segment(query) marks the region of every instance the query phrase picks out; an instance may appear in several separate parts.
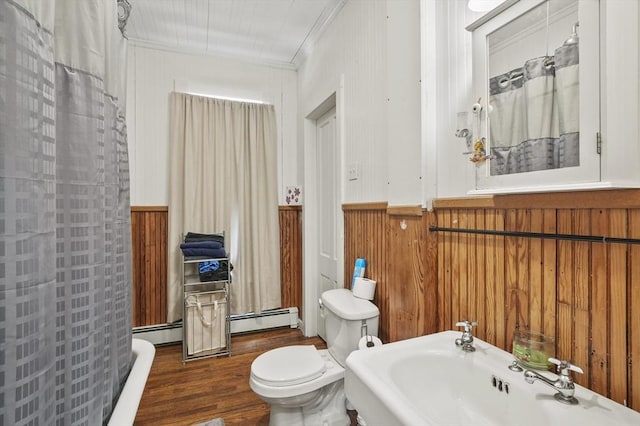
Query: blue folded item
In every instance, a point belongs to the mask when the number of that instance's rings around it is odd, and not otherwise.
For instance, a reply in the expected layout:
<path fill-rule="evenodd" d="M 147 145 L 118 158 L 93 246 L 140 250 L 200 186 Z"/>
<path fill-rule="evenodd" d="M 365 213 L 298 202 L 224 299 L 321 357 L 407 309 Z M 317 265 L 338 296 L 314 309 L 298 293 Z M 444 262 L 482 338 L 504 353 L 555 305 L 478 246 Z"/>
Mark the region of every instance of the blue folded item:
<path fill-rule="evenodd" d="M 202 274 L 207 272 L 211 272 L 216 271 L 221 268 L 220 267 L 220 263 L 217 259 L 212 261 L 206 261 L 199 263 L 199 273 Z"/>
<path fill-rule="evenodd" d="M 233 270 L 233 266 L 228 260 L 223 259 L 219 260 L 211 260 L 200 262 L 198 266 L 199 277 L 201 282 L 229 281 L 230 277 L 229 273 Z"/>
<path fill-rule="evenodd" d="M 205 248 L 182 248 L 182 251 L 185 257 L 198 257 L 219 258 L 226 258 L 227 254 L 224 248 L 213 249 Z"/>
<path fill-rule="evenodd" d="M 214 241 L 198 241 L 196 242 L 189 242 L 181 243 L 180 246 L 181 249 L 190 248 L 199 248 L 214 249 L 218 249 L 223 248 L 223 246 L 220 242 Z"/>

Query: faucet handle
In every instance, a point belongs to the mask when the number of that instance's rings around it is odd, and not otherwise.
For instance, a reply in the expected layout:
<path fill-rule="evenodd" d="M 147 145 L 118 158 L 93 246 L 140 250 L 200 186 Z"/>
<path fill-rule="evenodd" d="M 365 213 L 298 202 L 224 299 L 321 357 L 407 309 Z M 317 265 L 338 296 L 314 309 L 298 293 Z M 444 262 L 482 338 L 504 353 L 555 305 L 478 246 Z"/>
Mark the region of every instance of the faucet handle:
<path fill-rule="evenodd" d="M 469 322 L 471 321 L 466 320 L 465 321 L 461 321 L 456 323 L 456 327 L 463 327 L 465 328 L 465 332 L 469 332 L 471 331 L 473 327 L 478 325 L 477 321 Z"/>
<path fill-rule="evenodd" d="M 569 361 L 556 359 L 557 358 L 549 357 L 548 361 L 556 365 L 557 371 L 560 375 L 565 376 L 569 376 L 569 370 L 582 374 L 584 373 L 582 369 L 578 366 L 571 364 Z"/>

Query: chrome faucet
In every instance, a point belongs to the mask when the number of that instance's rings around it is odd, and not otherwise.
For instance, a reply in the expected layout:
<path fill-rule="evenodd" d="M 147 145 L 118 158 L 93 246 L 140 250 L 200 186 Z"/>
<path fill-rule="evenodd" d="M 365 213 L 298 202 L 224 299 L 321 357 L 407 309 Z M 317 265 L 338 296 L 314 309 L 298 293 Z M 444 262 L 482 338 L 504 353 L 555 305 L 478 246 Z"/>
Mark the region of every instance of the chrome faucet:
<path fill-rule="evenodd" d="M 475 321 L 471 322 L 467 320 L 456 323 L 456 327 L 464 327 L 463 333 L 461 337 L 455 340 L 456 346 L 461 346 L 461 349 L 466 352 L 474 352 L 475 348 L 473 345 L 473 341 L 472 328 L 479 324 Z"/>
<path fill-rule="evenodd" d="M 578 404 L 578 400 L 574 397 L 575 387 L 573 380 L 569 372 L 571 370 L 583 374 L 583 370 L 579 367 L 574 365 L 567 361 L 554 358 L 549 358 L 548 361 L 556 365 L 558 377 L 556 380 L 551 380 L 544 376 L 532 370 L 526 370 L 524 373 L 525 381 L 531 385 L 535 380 L 539 380 L 558 391 L 554 396 L 556 400 L 563 403 L 573 405 Z"/>

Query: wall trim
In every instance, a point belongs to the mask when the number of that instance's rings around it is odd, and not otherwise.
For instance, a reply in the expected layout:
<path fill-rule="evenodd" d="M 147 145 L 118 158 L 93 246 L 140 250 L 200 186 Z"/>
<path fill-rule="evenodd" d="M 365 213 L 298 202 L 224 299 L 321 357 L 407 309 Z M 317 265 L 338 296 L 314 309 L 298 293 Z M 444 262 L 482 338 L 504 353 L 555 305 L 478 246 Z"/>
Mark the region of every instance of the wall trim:
<path fill-rule="evenodd" d="M 348 203 L 342 205 L 342 211 L 355 211 L 378 210 L 387 210 L 388 204 L 387 202 L 371 202 L 367 203 Z"/>
<path fill-rule="evenodd" d="M 495 201 L 493 196 L 479 196 L 477 197 L 466 197 L 444 198 L 434 199 L 432 204 L 434 209 L 439 209 L 456 208 L 460 209 L 465 208 L 495 208 Z"/>
<path fill-rule="evenodd" d="M 279 211 L 302 211 L 302 206 L 300 205 L 294 205 L 296 206 L 290 205 L 280 205 L 279 207 Z"/>
<path fill-rule="evenodd" d="M 230 61 L 235 61 L 254 65 L 287 70 L 297 70 L 296 64 L 278 61 L 263 60 L 253 59 L 242 56 L 192 48 L 188 48 L 184 46 L 179 48 L 161 43 L 152 42 L 145 40 L 133 38 L 128 38 L 129 45 L 134 47 L 180 54 L 184 55 L 212 57 L 219 59 Z"/>
<path fill-rule="evenodd" d="M 388 206 L 386 211 L 389 216 L 412 216 L 421 217 L 423 214 L 423 207 L 420 205 L 415 205 L 413 206 Z"/>
<path fill-rule="evenodd" d="M 168 206 L 131 206 L 131 211 L 134 212 L 168 212 Z"/>
<path fill-rule="evenodd" d="M 435 209 L 498 208 L 554 208 L 558 209 L 601 208 L 640 208 L 640 189 L 614 189 L 612 190 L 600 190 L 569 192 L 538 193 L 528 194 L 504 194 L 474 197 L 443 198 L 434 200 L 433 205 Z"/>

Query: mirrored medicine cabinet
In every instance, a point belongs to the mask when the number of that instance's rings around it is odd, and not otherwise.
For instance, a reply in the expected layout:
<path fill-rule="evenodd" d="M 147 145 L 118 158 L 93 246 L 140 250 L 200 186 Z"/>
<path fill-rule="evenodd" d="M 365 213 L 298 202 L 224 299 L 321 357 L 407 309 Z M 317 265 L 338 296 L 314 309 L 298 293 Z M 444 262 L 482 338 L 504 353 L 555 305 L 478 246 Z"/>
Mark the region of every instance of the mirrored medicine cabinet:
<path fill-rule="evenodd" d="M 524 192 L 548 190 L 567 190 L 599 185 L 601 181 L 600 118 L 600 47 L 599 0 L 509 0 L 466 29 L 473 31 L 473 90 L 482 107 L 477 120 L 475 139 L 486 138 L 485 149 L 488 159 L 475 165 L 475 187 L 471 193 Z"/>

